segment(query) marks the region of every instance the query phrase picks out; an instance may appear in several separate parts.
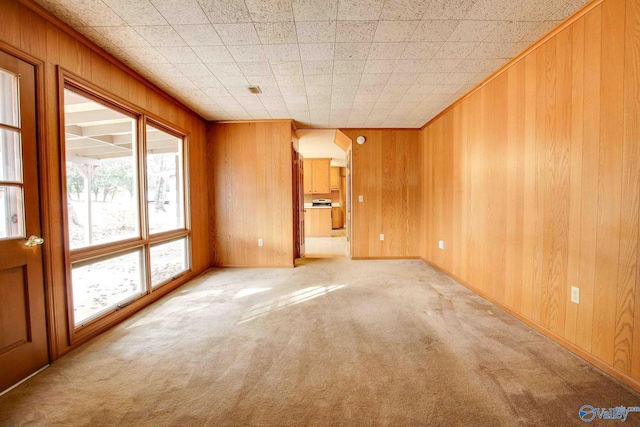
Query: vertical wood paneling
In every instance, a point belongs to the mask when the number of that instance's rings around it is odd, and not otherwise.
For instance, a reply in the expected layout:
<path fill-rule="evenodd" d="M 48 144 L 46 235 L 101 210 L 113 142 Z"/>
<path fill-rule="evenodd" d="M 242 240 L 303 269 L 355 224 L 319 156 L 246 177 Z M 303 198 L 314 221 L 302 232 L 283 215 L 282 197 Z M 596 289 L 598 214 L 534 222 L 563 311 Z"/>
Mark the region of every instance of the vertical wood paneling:
<path fill-rule="evenodd" d="M 63 225 L 61 221 L 63 206 L 66 202 L 60 180 L 65 168 L 60 163 L 58 79 L 57 67 L 61 67 L 116 96 L 121 97 L 137 107 L 161 118 L 165 124 L 187 130 L 190 157 L 189 172 L 191 192 L 192 260 L 192 270 L 197 274 L 209 267 L 209 224 L 207 196 L 206 137 L 205 122 L 193 112 L 177 105 L 155 88 L 149 96 L 155 102 L 150 109 L 147 100 L 135 94 L 147 93 L 148 86 L 131 74 L 125 73 L 113 58 L 108 60 L 105 53 L 92 50 L 82 37 L 74 34 L 72 29 L 58 27 L 55 20 L 46 18 L 47 13 L 39 14 L 17 1 L 0 1 L 0 14 L 2 21 L 0 28 L 0 41 L 42 62 L 43 85 L 38 88 L 38 96 L 43 108 L 38 118 L 42 131 L 40 140 L 40 171 L 44 185 L 41 191 L 43 202 L 43 227 L 47 244 L 46 255 L 48 303 L 48 321 L 50 325 L 50 350 L 53 360 L 92 337 L 91 334 L 70 347 L 67 317 L 67 289 L 65 273 Z M 149 298 L 145 297 L 114 315 L 114 323 L 171 289 L 167 287 Z M 167 105 L 172 114 L 165 115 Z"/>
<path fill-rule="evenodd" d="M 508 95 L 508 77 L 506 73 L 498 76 L 493 101 L 493 110 L 495 114 L 491 115 L 491 129 L 490 138 L 492 142 L 491 153 L 487 153 L 492 159 L 491 179 L 488 191 L 493 197 L 491 204 L 492 212 L 489 220 L 492 230 L 490 237 L 491 241 L 495 242 L 491 247 L 491 267 L 493 277 L 486 277 L 492 284 L 492 291 L 500 302 L 504 302 L 506 293 L 505 286 L 506 271 L 507 207 L 511 201 L 506 191 L 498 193 L 490 190 L 492 188 L 501 188 L 506 189 L 508 184 L 508 145 L 501 142 L 508 139 L 508 118 L 509 112 L 507 103 Z"/>
<path fill-rule="evenodd" d="M 523 263 L 522 286 L 522 314 L 529 318 L 533 318 L 533 306 L 534 268 L 536 231 L 535 227 L 536 215 L 535 207 L 536 171 L 536 99 L 537 75 L 537 55 L 535 51 L 524 58 L 525 68 L 525 83 L 524 101 L 525 105 L 524 124 L 524 186 L 523 191 L 524 195 L 523 230 Z"/>
<path fill-rule="evenodd" d="M 456 122 L 459 127 L 459 132 L 460 140 L 456 147 L 459 154 L 459 163 L 458 174 L 460 178 L 458 181 L 458 190 L 456 194 L 459 201 L 459 211 L 457 209 L 453 212 L 459 212 L 458 223 L 454 226 L 454 231 L 458 231 L 454 244 L 459 255 L 457 259 L 459 266 L 455 273 L 460 277 L 467 276 L 467 264 L 469 225 L 469 191 L 468 172 L 469 168 L 468 155 L 466 148 L 470 142 L 470 135 L 468 123 L 469 112 L 471 107 L 470 103 L 466 103 L 459 106 L 458 110 L 460 119 Z"/>
<path fill-rule="evenodd" d="M 215 249 L 211 261 L 213 266 L 293 267 L 293 207 L 292 193 L 291 122 L 287 120 L 269 122 L 211 123 L 208 130 L 209 150 L 209 162 L 212 172 L 211 187 L 214 195 L 209 208 L 212 224 L 211 241 Z M 264 246 L 258 247 L 258 239 L 263 239 Z"/>
<path fill-rule="evenodd" d="M 422 256 L 496 302 L 501 303 L 542 330 L 636 388 L 640 379 L 640 287 L 638 271 L 640 236 L 640 4 L 637 0 L 604 0 L 489 81 L 483 86 L 422 129 L 423 175 L 423 235 Z M 442 251 L 437 249 L 437 240 L 449 233 L 455 245 Z M 571 285 L 580 288 L 580 304 L 570 302 Z"/>
<path fill-rule="evenodd" d="M 507 112 L 507 138 L 506 173 L 507 179 L 505 191 L 507 200 L 506 211 L 506 234 L 505 273 L 505 284 L 519 283 L 517 286 L 506 286 L 504 302 L 507 306 L 514 308 L 516 302 L 516 294 L 520 289 L 520 283 L 516 278 L 518 274 L 516 263 L 517 252 L 516 251 L 517 245 L 516 241 L 518 232 L 517 224 L 517 181 L 516 177 L 518 172 L 517 156 L 518 146 L 518 100 L 524 98 L 518 94 L 518 68 L 515 66 L 507 71 L 507 94 L 506 98 Z"/>
<path fill-rule="evenodd" d="M 585 350 L 590 352 L 592 348 L 594 292 L 595 282 L 596 236 L 598 196 L 599 153 L 601 78 L 601 53 L 602 47 L 601 24 L 601 5 L 585 16 L 585 57 L 584 80 L 584 117 L 582 165 L 583 169 L 581 191 L 582 204 L 581 209 L 581 233 L 579 269 L 580 303 L 578 307 L 576 338 L 576 344 Z"/>
<path fill-rule="evenodd" d="M 513 310 L 520 311 L 522 306 L 523 292 L 520 280 L 523 269 L 524 231 L 525 170 L 524 164 L 525 160 L 524 154 L 525 138 L 525 122 L 524 118 L 526 113 L 524 92 L 526 85 L 526 70 L 524 61 L 519 61 L 516 67 L 518 78 L 518 85 L 517 92 L 518 96 L 517 109 L 517 143 L 516 148 L 517 164 L 516 169 L 517 193 L 515 202 L 516 206 L 516 221 L 515 228 L 516 230 L 514 262 L 514 267 L 515 273 L 513 277 L 513 281 L 507 280 L 506 286 L 509 287 L 513 284 L 515 289 L 513 292 L 514 298 Z M 507 179 L 514 179 L 510 175 Z"/>
<path fill-rule="evenodd" d="M 640 2 L 627 1 L 625 33 L 625 91 L 624 116 L 625 144 L 624 159 L 625 163 L 631 162 L 628 170 L 624 176 L 629 178 L 628 183 L 635 181 L 636 190 L 635 197 L 640 197 L 639 193 L 640 177 L 633 177 L 633 173 L 638 174 L 640 154 L 636 151 L 640 149 L 640 125 L 637 120 L 640 115 Z M 635 289 L 633 282 L 633 274 L 628 277 L 624 274 L 620 276 L 628 280 L 623 288 L 629 289 L 633 306 L 633 347 L 629 356 L 631 360 L 631 377 L 640 378 L 640 275 L 638 271 L 640 264 L 640 229 L 636 232 L 636 259 L 634 268 L 634 261 L 631 256 L 626 260 L 629 270 L 635 274 Z M 633 221 L 633 213 L 626 210 L 633 210 L 638 216 L 638 201 L 634 202 L 626 201 L 625 210 L 625 216 L 629 221 L 629 244 L 633 245 L 634 236 L 632 230 L 634 225 L 639 228 L 637 216 Z M 633 184 L 625 193 L 625 201 L 628 196 L 633 201 Z M 623 323 L 627 321 L 623 314 L 618 314 Z M 628 253 L 623 249 L 622 254 Z M 625 184 L 623 188 L 628 189 Z M 632 150 L 636 150 L 634 155 Z"/>
<path fill-rule="evenodd" d="M 620 225 L 622 150 L 624 116 L 623 111 L 624 53 L 624 6 L 624 2 L 608 1 L 602 4 L 602 46 L 602 61 L 600 118 L 600 147 L 598 185 L 596 264 L 595 277 L 594 300 L 593 335 L 592 353 L 609 364 L 613 364 L 613 346 L 614 340 L 620 235 Z"/>
<path fill-rule="evenodd" d="M 454 144 L 449 144 L 446 148 L 446 154 L 441 165 L 442 171 L 442 177 L 445 184 L 442 194 L 443 200 L 443 209 L 441 215 L 443 217 L 441 234 L 446 246 L 455 247 L 452 233 L 454 190 L 453 166 L 454 154 Z M 453 114 L 448 116 L 443 124 L 442 133 L 443 131 L 442 139 L 443 143 L 452 139 L 453 135 Z M 443 251 L 443 263 L 447 269 L 452 269 L 452 251 Z"/>
<path fill-rule="evenodd" d="M 482 219 L 486 212 L 483 205 L 483 201 L 482 197 L 477 197 L 481 194 L 480 185 L 480 180 L 476 178 L 482 174 L 481 140 L 478 136 L 481 131 L 481 125 L 480 120 L 473 120 L 469 119 L 467 124 L 469 128 L 468 150 L 467 160 L 469 168 L 468 184 L 469 188 L 468 217 L 468 238 L 467 259 L 466 257 L 468 275 L 471 277 L 479 277 L 483 269 L 483 252 L 481 248 L 482 239 L 480 235 Z M 471 107 L 470 112 L 474 112 L 481 111 L 482 100 L 481 93 L 474 93 L 469 100 Z M 438 244 L 434 235 L 432 245 Z M 433 222 L 433 218 L 428 218 L 427 222 Z M 440 120 L 433 125 L 437 126 Z M 431 201 L 435 204 L 435 200 Z"/>
<path fill-rule="evenodd" d="M 532 320 L 542 324 L 542 303 L 544 295 L 543 289 L 545 286 L 543 282 L 544 274 L 544 248 L 545 226 L 544 220 L 545 216 L 545 190 L 547 183 L 547 151 L 546 140 L 550 114 L 547 111 L 547 104 L 548 96 L 547 87 L 549 80 L 547 73 L 548 62 L 547 55 L 548 46 L 546 44 L 539 47 L 536 51 L 537 59 L 536 63 L 537 67 L 536 72 L 537 81 L 536 102 L 535 149 L 536 177 L 534 181 L 535 190 L 534 195 L 535 201 L 534 210 L 535 228 L 533 254 L 534 271 L 532 293 Z"/>
<path fill-rule="evenodd" d="M 638 287 L 638 262 L 640 238 L 640 133 L 639 129 L 640 117 L 640 1 L 627 1 L 625 20 L 624 116 L 623 138 L 622 189 L 620 255 L 616 312 L 616 324 L 614 354 L 614 367 L 628 374 L 640 375 L 640 315 L 634 316 L 634 312 L 640 309 L 637 296 L 640 291 Z"/>
<path fill-rule="evenodd" d="M 444 239 L 444 209 L 445 209 L 443 197 L 447 190 L 444 179 L 444 163 L 447 156 L 449 146 L 444 144 L 442 132 L 445 123 L 440 123 L 435 128 L 433 138 L 434 150 L 432 154 L 434 165 L 433 181 L 434 199 L 434 204 L 435 214 L 433 231 L 435 240 L 439 241 Z M 441 250 L 434 248 L 434 257 L 442 265 L 444 265 L 444 254 Z"/>
<path fill-rule="evenodd" d="M 29 19 L 31 16 L 24 18 L 21 14 L 21 5 L 16 1 L 4 1 L 2 5 L 0 5 L 2 14 L 2 25 L 0 25 L 0 40 L 1 40 L 13 46 L 17 47 L 21 47 L 21 36 L 22 38 L 21 27 L 23 23 L 23 19 Z"/>
<path fill-rule="evenodd" d="M 459 133 L 462 128 L 461 124 L 462 116 L 462 108 L 456 107 L 453 111 L 452 118 L 453 122 L 451 131 L 452 153 L 451 161 L 452 201 L 449 219 L 450 219 L 449 232 L 451 236 L 451 245 L 459 251 L 463 249 L 461 243 L 463 239 L 461 234 L 462 230 L 461 218 L 454 218 L 453 212 L 463 212 L 461 205 L 462 201 L 460 196 L 462 192 L 461 167 L 463 163 L 461 156 L 461 136 Z M 463 261 L 458 257 L 454 257 L 452 250 L 447 261 L 450 266 L 450 271 L 457 275 L 460 274 L 460 267 Z"/>
<path fill-rule="evenodd" d="M 365 145 L 353 145 L 353 159 L 352 248 L 352 258 L 403 258 L 420 256 L 420 237 L 421 221 L 419 213 L 422 205 L 421 159 L 419 139 L 420 131 L 412 130 L 345 129 L 341 131 L 354 141 L 359 134 L 366 137 Z M 358 202 L 358 195 L 364 196 L 364 202 Z M 423 157 L 430 160 L 430 154 L 425 152 Z M 379 239 L 380 233 L 385 235 L 384 242 Z"/>
<path fill-rule="evenodd" d="M 100 87 L 108 91 L 112 92 L 111 81 L 111 63 L 95 52 L 90 52 L 91 72 L 91 81 L 99 82 Z"/>
<path fill-rule="evenodd" d="M 553 71 L 555 78 L 553 98 L 547 101 L 553 103 L 554 123 L 553 134 L 547 136 L 549 171 L 548 176 L 551 178 L 545 191 L 547 197 L 544 223 L 552 225 L 546 236 L 547 245 L 544 252 L 548 254 L 544 269 L 548 276 L 544 281 L 548 286 L 546 298 L 543 303 L 545 325 L 555 333 L 564 333 L 566 315 L 568 244 L 569 212 L 570 142 L 571 80 L 571 27 L 555 36 L 555 55 L 550 61 L 555 65 Z"/>
<path fill-rule="evenodd" d="M 571 120 L 569 131 L 571 157 L 570 162 L 569 223 L 567 273 L 567 279 L 568 285 L 566 291 L 570 293 L 571 286 L 580 286 L 580 238 L 581 234 L 582 154 L 584 119 L 584 35 L 584 18 L 580 18 L 571 28 L 572 37 L 571 42 L 571 98 L 570 102 Z M 567 297 L 566 306 L 565 338 L 572 343 L 576 342 L 577 317 L 579 305 L 573 303 Z"/>
<path fill-rule="evenodd" d="M 20 44 L 22 50 L 38 58 L 45 58 L 47 54 L 47 21 L 39 15 L 27 14 L 22 13 L 20 16 L 21 21 L 20 26 L 21 33 L 20 34 L 21 39 Z M 3 27 L 7 22 L 3 20 Z"/>

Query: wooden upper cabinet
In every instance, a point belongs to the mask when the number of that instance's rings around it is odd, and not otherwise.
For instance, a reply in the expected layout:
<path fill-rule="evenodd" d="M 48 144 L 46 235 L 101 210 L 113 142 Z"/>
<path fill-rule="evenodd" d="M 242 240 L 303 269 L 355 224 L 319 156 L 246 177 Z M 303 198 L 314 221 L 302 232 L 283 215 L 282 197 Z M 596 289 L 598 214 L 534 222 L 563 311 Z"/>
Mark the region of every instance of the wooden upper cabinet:
<path fill-rule="evenodd" d="M 303 164 L 304 166 L 304 194 L 313 194 L 313 163 L 312 159 L 305 159 Z"/>
<path fill-rule="evenodd" d="M 341 179 L 340 172 L 341 167 L 331 167 L 330 170 L 330 186 L 331 190 L 339 190 L 340 188 L 340 183 Z"/>
<path fill-rule="evenodd" d="M 304 186 L 305 194 L 327 194 L 331 192 L 330 179 L 330 159 L 305 159 L 304 168 Z"/>
<path fill-rule="evenodd" d="M 313 193 L 318 193 L 325 194 L 330 193 L 330 159 L 315 159 L 314 162 L 313 187 Z"/>

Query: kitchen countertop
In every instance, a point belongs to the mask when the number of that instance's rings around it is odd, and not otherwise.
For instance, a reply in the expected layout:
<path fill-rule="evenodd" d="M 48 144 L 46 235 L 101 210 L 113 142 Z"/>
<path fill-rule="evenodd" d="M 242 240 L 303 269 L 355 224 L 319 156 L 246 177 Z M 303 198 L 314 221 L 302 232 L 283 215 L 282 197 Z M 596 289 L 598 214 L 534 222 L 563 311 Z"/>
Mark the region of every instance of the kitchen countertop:
<path fill-rule="evenodd" d="M 333 207 L 331 206 L 316 206 L 306 205 L 305 203 L 304 209 L 330 209 Z"/>

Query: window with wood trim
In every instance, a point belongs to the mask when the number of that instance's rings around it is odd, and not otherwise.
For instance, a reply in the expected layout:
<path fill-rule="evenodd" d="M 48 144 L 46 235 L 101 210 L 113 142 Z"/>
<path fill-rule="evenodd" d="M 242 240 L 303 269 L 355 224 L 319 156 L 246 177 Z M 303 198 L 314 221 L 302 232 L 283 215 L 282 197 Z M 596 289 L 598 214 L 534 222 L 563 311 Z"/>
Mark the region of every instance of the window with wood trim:
<path fill-rule="evenodd" d="M 94 92 L 66 80 L 63 92 L 64 159 L 66 166 L 65 181 L 68 266 L 70 286 L 70 314 L 74 327 L 78 328 L 109 314 L 164 285 L 190 270 L 190 236 L 185 169 L 186 139 L 184 135 L 130 107 L 121 105 L 103 94 Z"/>

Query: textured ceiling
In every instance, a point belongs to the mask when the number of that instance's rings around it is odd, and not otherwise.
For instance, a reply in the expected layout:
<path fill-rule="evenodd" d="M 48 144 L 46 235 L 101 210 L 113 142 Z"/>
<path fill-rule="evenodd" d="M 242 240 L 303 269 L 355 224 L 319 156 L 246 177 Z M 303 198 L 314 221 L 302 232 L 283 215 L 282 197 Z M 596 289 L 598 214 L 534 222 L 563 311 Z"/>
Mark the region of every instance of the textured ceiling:
<path fill-rule="evenodd" d="M 302 127 L 328 128 L 349 127 L 417 128 L 421 126 L 571 14 L 589 0 L 370 0 L 36 0 L 39 4 L 209 120 L 292 118 Z M 250 85 L 259 85 L 263 93 L 255 96 L 246 88 Z"/>

